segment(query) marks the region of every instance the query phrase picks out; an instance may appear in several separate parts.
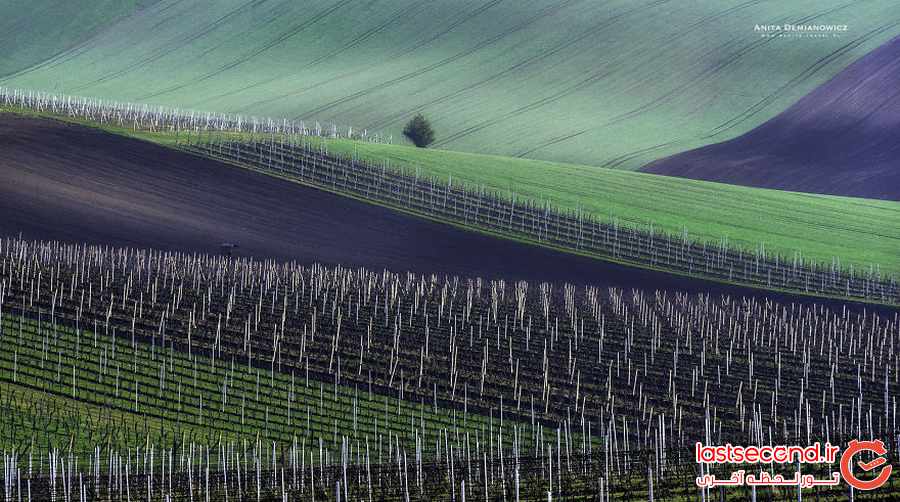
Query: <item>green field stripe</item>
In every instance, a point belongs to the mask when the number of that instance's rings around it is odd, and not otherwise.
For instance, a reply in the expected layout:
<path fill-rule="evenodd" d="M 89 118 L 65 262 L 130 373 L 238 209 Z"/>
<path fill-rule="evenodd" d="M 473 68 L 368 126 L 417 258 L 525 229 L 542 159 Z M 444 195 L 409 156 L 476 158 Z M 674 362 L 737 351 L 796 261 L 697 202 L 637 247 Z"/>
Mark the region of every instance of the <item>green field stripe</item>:
<path fill-rule="evenodd" d="M 207 358 L 196 357 L 198 386 L 183 385 L 181 409 L 172 404 L 173 396 L 157 390 L 158 378 L 154 373 L 157 362 L 150 360 L 151 348 L 145 343 L 138 344 L 136 353 L 127 342 L 117 346 L 117 360 L 125 363 L 126 370 L 120 379 L 120 397 L 115 397 L 110 376 L 101 383 L 96 380 L 101 370 L 99 359 L 104 348 L 110 353 L 111 338 L 98 335 L 98 346 L 93 348 L 93 334 L 85 331 L 77 341 L 73 330 L 61 328 L 51 334 L 56 338 L 44 369 L 39 368 L 43 339 L 37 330 L 44 328 L 44 337 L 51 337 L 49 326 L 30 319 L 11 319 L 6 315 L 3 323 L 5 340 L 15 339 L 15 344 L 0 353 L 0 377 L 14 388 L 46 392 L 71 401 L 71 367 L 75 362 L 76 402 L 130 417 L 134 423 L 151 420 L 158 436 L 167 432 L 170 437 L 199 432 L 210 439 L 222 433 L 231 438 L 247 437 L 266 429 L 265 408 L 269 406 L 268 432 L 284 442 L 295 436 L 332 440 L 335 434 L 344 435 L 374 437 L 376 419 L 379 433 L 388 433 L 412 441 L 410 420 L 417 429 L 424 422 L 427 433 L 424 440 L 439 438 L 442 430 L 487 434 L 487 417 L 469 414 L 462 419 L 442 409 L 435 415 L 428 406 L 381 396 L 369 396 L 364 392 L 358 393 L 356 434 L 351 416 L 354 390 L 338 385 L 337 402 L 333 399 L 334 385 L 319 382 L 318 386 L 295 385 L 295 406 L 311 405 L 310 428 L 306 428 L 306 417 L 302 410 L 293 415 L 294 426 L 287 426 L 287 412 L 279 402 L 286 402 L 290 376 L 275 372 L 275 387 L 261 388 L 261 400 L 248 402 L 245 425 L 241 425 L 237 391 L 255 393 L 255 374 L 248 374 L 237 363 L 231 380 L 232 390 L 225 412 L 221 412 L 221 394 L 216 381 L 224 369 L 219 364 L 213 371 Z M 174 353 L 171 362 L 174 370 L 167 378 L 167 385 L 173 385 L 177 377 L 183 384 L 193 380 L 193 365 L 182 353 Z M 60 381 L 56 383 L 56 363 L 53 356 L 58 350 L 64 352 Z M 199 398 L 204 398 L 204 416 L 202 424 L 199 418 Z M 133 396 L 135 380 L 140 390 L 136 411 Z M 126 364 L 136 356 L 137 374 Z M 271 377 L 260 374 L 261 385 Z M 76 343 L 79 347 L 78 358 L 74 356 Z M 326 408 L 320 409 L 320 398 Z"/>

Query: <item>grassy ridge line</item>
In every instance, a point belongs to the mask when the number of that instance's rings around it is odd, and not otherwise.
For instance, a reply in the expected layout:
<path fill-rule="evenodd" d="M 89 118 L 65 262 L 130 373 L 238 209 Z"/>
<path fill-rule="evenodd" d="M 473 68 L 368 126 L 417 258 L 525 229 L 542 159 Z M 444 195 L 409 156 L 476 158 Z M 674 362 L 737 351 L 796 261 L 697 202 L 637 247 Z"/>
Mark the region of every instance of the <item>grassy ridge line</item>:
<path fill-rule="evenodd" d="M 228 159 L 187 149 L 186 153 L 218 161 L 284 180 L 389 209 L 420 218 L 493 237 L 505 239 L 571 254 L 641 269 L 742 287 L 814 298 L 825 298 L 863 304 L 895 306 L 897 303 L 878 301 L 875 297 L 865 298 L 806 291 L 799 289 L 790 289 L 772 285 L 768 286 L 717 277 L 709 277 L 702 274 L 693 274 L 642 261 L 632 261 L 609 255 L 602 255 L 533 239 L 517 234 L 500 231 L 428 214 L 397 205 L 360 196 L 319 184 L 308 183 L 295 177 L 259 168 L 250 163 L 238 162 L 232 159 Z M 770 248 L 766 248 L 767 254 L 771 256 Z M 885 271 L 879 265 L 878 270 Z M 808 260 L 804 263 L 809 264 Z"/>
<path fill-rule="evenodd" d="M 443 181 L 451 179 L 488 186 L 526 199 L 547 200 L 559 207 L 614 218 L 628 225 L 681 234 L 684 230 L 696 241 L 717 242 L 726 237 L 731 244 L 751 250 L 762 244 L 770 251 L 792 256 L 798 250 L 808 259 L 829 263 L 833 257 L 864 267 L 878 263 L 885 272 L 900 273 L 900 258 L 894 250 L 900 245 L 900 203 L 896 202 L 759 189 L 583 166 L 445 151 L 417 149 L 403 146 L 374 144 L 342 140 L 328 140 L 328 151 L 341 155 L 353 155 L 372 162 L 388 162 L 390 166 L 411 170 L 417 169 L 425 176 L 434 176 Z"/>
<path fill-rule="evenodd" d="M 754 250 L 763 245 L 768 252 L 790 257 L 799 251 L 805 259 L 830 264 L 834 257 L 843 264 L 865 269 L 874 264 L 887 274 L 900 274 L 900 256 L 895 252 L 900 244 L 900 206 L 898 202 L 799 193 L 753 188 L 568 164 L 352 141 L 309 138 L 310 142 L 322 142 L 331 153 L 354 156 L 375 163 L 384 163 L 392 168 L 413 171 L 445 181 L 452 177 L 455 183 L 481 184 L 521 198 L 548 200 L 557 207 L 587 212 L 607 219 L 614 218 L 622 224 L 680 235 L 684 231 L 693 241 L 719 243 L 724 237 L 730 246 Z M 176 135 L 168 132 L 137 131 L 63 117 L 53 117 L 175 148 Z M 25 115 L 46 117 L 50 115 L 16 109 L 8 111 Z"/>
<path fill-rule="evenodd" d="M 634 169 L 660 157 L 736 136 L 772 117 L 854 61 L 897 34 L 900 15 L 893 1 L 795 0 L 788 2 L 753 0 L 615 0 L 607 1 L 493 0 L 489 1 L 379 0 L 368 2 L 309 0 L 185 2 L 163 0 L 90 39 L 87 48 L 45 67 L 39 54 L 27 58 L 34 67 L 2 81 L 3 85 L 183 107 L 336 122 L 391 134 L 400 142 L 403 123 L 418 111 L 434 120 L 441 148 Z M 753 25 L 783 23 L 847 24 L 850 31 L 843 36 L 812 39 L 762 38 Z M 35 38 L 27 22 L 10 25 L 11 37 Z M 93 0 L 71 0 L 74 11 L 92 9 Z"/>

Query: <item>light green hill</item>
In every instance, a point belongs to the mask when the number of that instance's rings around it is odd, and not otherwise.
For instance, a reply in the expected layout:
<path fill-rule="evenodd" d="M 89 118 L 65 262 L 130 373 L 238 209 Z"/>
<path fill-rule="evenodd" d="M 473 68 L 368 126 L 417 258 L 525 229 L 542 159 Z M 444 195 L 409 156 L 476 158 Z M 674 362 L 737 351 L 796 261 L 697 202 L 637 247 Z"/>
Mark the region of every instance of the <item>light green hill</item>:
<path fill-rule="evenodd" d="M 900 11 L 893 0 L 840 1 L 828 0 L 702 0 L 691 2 L 672 0 L 401 0 L 213 1 L 163 0 L 101 31 L 84 44 L 42 65 L 55 49 L 17 51 L 13 61 L 0 62 L 1 85 L 221 111 L 319 120 L 392 133 L 398 142 L 403 122 L 420 110 L 434 121 L 440 148 L 632 169 L 658 157 L 735 136 L 768 119 L 856 59 L 900 32 Z M 845 23 L 849 29 L 843 36 L 822 38 L 764 38 L 754 30 L 755 24 L 787 23 Z M 51 38 L 27 23 L 6 22 L 9 35 L 23 47 Z M 55 16 L 100 9 L 95 1 L 74 0 Z M 10 74 L 27 59 L 38 66 Z M 52 40 L 54 46 L 68 46 L 72 41 Z"/>
<path fill-rule="evenodd" d="M 107 27 L 126 17 L 137 13 L 141 8 L 154 4 L 157 0 L 97 0 L 85 1 L 30 0 L 26 1 L 5 1 L 0 3 L 0 75 L 8 75 L 44 62 L 48 62 L 65 52 L 78 53 L 81 44 Z M 47 90 L 54 90 L 57 84 L 49 80 L 42 86 Z"/>
<path fill-rule="evenodd" d="M 801 193 L 746 187 L 588 166 L 394 145 L 377 144 L 346 140 L 327 140 L 323 146 L 333 154 L 357 158 L 425 176 L 433 176 L 445 182 L 452 176 L 455 184 L 485 184 L 500 191 L 503 196 L 545 201 L 563 209 L 588 212 L 623 225 L 682 235 L 699 242 L 722 243 L 752 251 L 760 248 L 790 258 L 797 256 L 824 264 L 854 265 L 855 269 L 877 267 L 882 272 L 895 276 L 900 275 L 900 202 Z M 175 147 L 178 135 L 168 132 L 136 132 L 106 125 L 101 127 L 111 132 Z M 231 134 L 224 137 L 250 139 L 245 136 Z M 73 121 L 97 127 L 96 123 Z"/>

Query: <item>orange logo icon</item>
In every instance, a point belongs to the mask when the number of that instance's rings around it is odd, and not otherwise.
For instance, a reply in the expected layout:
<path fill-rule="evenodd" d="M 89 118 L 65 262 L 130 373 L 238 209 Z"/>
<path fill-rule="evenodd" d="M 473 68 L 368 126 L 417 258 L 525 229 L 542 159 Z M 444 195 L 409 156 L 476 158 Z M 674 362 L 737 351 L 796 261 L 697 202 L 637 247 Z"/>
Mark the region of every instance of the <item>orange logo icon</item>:
<path fill-rule="evenodd" d="M 882 469 L 880 473 L 874 479 L 868 480 L 859 480 L 852 471 L 853 457 L 859 453 L 865 451 L 870 451 L 880 456 L 868 462 L 857 461 L 858 466 L 864 471 L 869 472 L 887 463 L 887 459 L 883 456 L 888 452 L 882 440 L 863 441 L 851 440 L 847 449 L 843 452 L 840 463 L 841 474 L 846 482 L 856 489 L 865 491 L 879 488 L 887 481 L 892 472 L 892 466 L 888 465 Z"/>

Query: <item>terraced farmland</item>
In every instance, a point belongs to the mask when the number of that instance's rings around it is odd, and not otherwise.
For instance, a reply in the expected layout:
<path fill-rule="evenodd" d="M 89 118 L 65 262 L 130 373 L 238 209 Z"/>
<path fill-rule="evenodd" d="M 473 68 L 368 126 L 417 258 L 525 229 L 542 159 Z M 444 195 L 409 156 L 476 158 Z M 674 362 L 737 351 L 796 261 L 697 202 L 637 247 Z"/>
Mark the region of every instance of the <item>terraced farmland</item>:
<path fill-rule="evenodd" d="M 891 0 L 856 2 L 805 0 L 782 2 L 751 0 L 676 2 L 663 0 L 567 1 L 532 0 L 516 2 L 506 0 L 449 2 L 411 0 L 358 3 L 331 0 L 250 2 L 239 0 L 192 2 L 163 0 L 94 34 L 88 23 L 78 35 L 89 40 L 54 57 L 53 50 L 23 53 L 21 62 L 1 68 L 3 85 L 141 102 L 331 122 L 392 134 L 398 142 L 403 123 L 415 112 L 423 112 L 434 120 L 440 148 L 631 169 L 671 154 L 734 137 L 769 119 L 855 60 L 896 35 L 900 14 Z M 832 23 L 850 26 L 845 36 L 816 39 L 761 38 L 754 25 L 773 23 Z M 15 38 L 35 41 L 29 23 L 15 23 L 9 28 Z M 66 3 L 78 12 L 95 4 L 80 1 Z M 28 59 L 30 68 L 17 71 Z"/>

